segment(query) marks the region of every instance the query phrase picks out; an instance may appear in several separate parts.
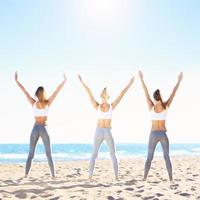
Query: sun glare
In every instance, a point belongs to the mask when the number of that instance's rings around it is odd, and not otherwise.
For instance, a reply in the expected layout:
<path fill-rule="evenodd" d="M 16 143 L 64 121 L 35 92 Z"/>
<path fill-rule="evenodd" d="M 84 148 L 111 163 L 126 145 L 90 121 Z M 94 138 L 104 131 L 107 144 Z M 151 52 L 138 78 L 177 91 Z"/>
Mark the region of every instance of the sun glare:
<path fill-rule="evenodd" d="M 82 2 L 81 0 L 81 5 L 79 4 L 81 6 L 82 14 L 81 14 L 83 18 L 85 18 L 88 20 L 90 20 L 99 25 L 104 25 L 108 24 L 113 25 L 111 24 L 117 22 L 120 17 L 122 16 L 124 11 L 123 6 L 123 1 L 119 0 L 83 0 Z"/>

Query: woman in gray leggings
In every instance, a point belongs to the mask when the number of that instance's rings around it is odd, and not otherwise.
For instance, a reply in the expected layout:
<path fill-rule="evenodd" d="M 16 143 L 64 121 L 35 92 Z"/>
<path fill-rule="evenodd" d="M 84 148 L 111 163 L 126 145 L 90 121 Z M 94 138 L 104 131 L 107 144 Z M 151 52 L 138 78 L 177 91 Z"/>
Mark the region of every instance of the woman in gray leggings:
<path fill-rule="evenodd" d="M 45 91 L 43 87 L 42 86 L 38 87 L 35 93 L 36 100 L 29 95 L 29 94 L 18 80 L 18 75 L 16 71 L 15 76 L 15 80 L 20 89 L 22 90 L 25 95 L 32 106 L 35 119 L 35 123 L 31 133 L 30 140 L 30 145 L 28 158 L 26 163 L 25 176 L 26 177 L 27 177 L 30 169 L 32 160 L 34 156 L 35 150 L 36 145 L 39 138 L 40 137 L 41 137 L 45 147 L 45 150 L 52 177 L 54 178 L 55 177 L 53 160 L 52 159 L 51 152 L 50 139 L 47 131 L 47 127 L 46 123 L 48 114 L 48 111 L 49 107 L 57 95 L 58 93 L 64 85 L 66 81 L 66 77 L 64 73 L 64 78 L 63 82 L 59 85 L 55 91 L 48 100 L 46 97 L 45 92 Z"/>
<path fill-rule="evenodd" d="M 144 90 L 148 105 L 151 115 L 152 124 L 148 147 L 148 154 L 147 159 L 145 164 L 144 179 L 145 181 L 147 178 L 148 174 L 154 154 L 155 148 L 158 142 L 160 142 L 162 147 L 165 161 L 167 170 L 168 172 L 169 179 L 172 180 L 172 167 L 169 155 L 169 143 L 168 138 L 166 132 L 167 130 L 165 126 L 165 120 L 167 115 L 167 111 L 173 99 L 182 79 L 183 75 L 182 71 L 178 77 L 178 81 L 173 90 L 172 93 L 166 102 L 163 102 L 160 92 L 158 89 L 153 93 L 154 101 L 154 103 L 151 99 L 146 86 L 143 79 L 143 75 L 141 71 L 139 71 L 139 77 L 141 81 L 143 89 Z"/>
<path fill-rule="evenodd" d="M 98 103 L 93 96 L 92 92 L 91 91 L 83 81 L 80 75 L 79 74 L 79 79 L 84 88 L 88 94 L 91 102 L 93 106 L 97 112 L 97 127 L 95 133 L 94 139 L 93 152 L 90 160 L 89 173 L 89 179 L 91 179 L 93 174 L 95 163 L 96 157 L 97 159 L 99 149 L 101 144 L 105 140 L 109 148 L 114 170 L 116 180 L 118 180 L 118 162 L 115 153 L 115 146 L 111 131 L 112 112 L 118 104 L 124 95 L 128 90 L 132 84 L 134 80 L 134 78 L 133 77 L 125 88 L 120 94 L 115 101 L 110 104 L 108 102 L 108 98 L 109 98 L 106 87 L 104 88 L 101 94 L 102 103 Z"/>

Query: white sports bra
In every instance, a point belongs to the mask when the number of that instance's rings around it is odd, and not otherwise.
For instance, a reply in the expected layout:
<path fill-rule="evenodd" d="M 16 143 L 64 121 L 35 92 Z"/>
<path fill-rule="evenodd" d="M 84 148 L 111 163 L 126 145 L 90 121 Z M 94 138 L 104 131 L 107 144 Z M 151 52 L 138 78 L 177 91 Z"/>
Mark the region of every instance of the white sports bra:
<path fill-rule="evenodd" d="M 151 120 L 165 120 L 167 116 L 167 110 L 168 112 L 167 108 L 161 112 L 156 112 L 154 111 L 154 107 L 153 107 L 150 113 L 151 115 Z"/>
<path fill-rule="evenodd" d="M 33 106 L 33 112 L 35 117 L 47 117 L 48 116 L 48 112 L 49 108 L 47 104 L 45 107 L 46 108 L 41 109 L 37 108 L 36 103 L 36 101 Z"/>
<path fill-rule="evenodd" d="M 100 104 L 97 110 L 97 118 L 100 119 L 111 119 L 112 117 L 112 107 L 110 104 L 109 109 L 109 110 L 105 112 L 102 111 L 100 107 Z"/>

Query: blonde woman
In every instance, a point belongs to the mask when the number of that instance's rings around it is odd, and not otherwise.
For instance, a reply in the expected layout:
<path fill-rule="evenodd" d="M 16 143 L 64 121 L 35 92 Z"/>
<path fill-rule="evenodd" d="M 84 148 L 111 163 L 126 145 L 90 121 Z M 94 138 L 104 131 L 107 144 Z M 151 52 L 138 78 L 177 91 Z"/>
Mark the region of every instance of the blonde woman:
<path fill-rule="evenodd" d="M 32 160 L 34 156 L 36 144 L 37 144 L 39 137 L 41 137 L 44 144 L 46 154 L 52 177 L 54 178 L 55 177 L 53 160 L 52 159 L 51 150 L 50 139 L 47 130 L 47 126 L 46 122 L 48 117 L 48 111 L 50 106 L 61 89 L 64 85 L 66 81 L 66 77 L 64 73 L 64 79 L 54 92 L 50 97 L 51 98 L 46 98 L 46 94 L 44 89 L 42 86 L 38 87 L 35 93 L 35 95 L 36 99 L 35 99 L 29 95 L 29 94 L 23 86 L 18 80 L 18 74 L 16 71 L 15 76 L 15 80 L 17 84 L 22 91 L 24 93 L 32 107 L 35 119 L 35 123 L 32 130 L 30 138 L 30 145 L 28 158 L 26 164 L 25 173 L 25 177 L 27 177 L 31 166 Z"/>
<path fill-rule="evenodd" d="M 95 165 L 95 161 L 98 155 L 98 153 L 100 146 L 104 140 L 105 140 L 109 148 L 114 170 L 116 180 L 118 180 L 118 163 L 115 152 L 115 146 L 113 138 L 111 131 L 112 113 L 132 84 L 133 84 L 134 78 L 132 78 L 128 84 L 122 91 L 115 101 L 113 101 L 110 105 L 108 102 L 109 96 L 106 88 L 103 89 L 100 95 L 102 102 L 100 103 L 96 101 L 91 91 L 88 86 L 84 83 L 80 75 L 79 74 L 79 79 L 84 88 L 88 94 L 90 101 L 97 112 L 97 127 L 95 132 L 93 148 L 93 152 L 90 160 L 89 173 L 89 178 L 91 181 Z"/>

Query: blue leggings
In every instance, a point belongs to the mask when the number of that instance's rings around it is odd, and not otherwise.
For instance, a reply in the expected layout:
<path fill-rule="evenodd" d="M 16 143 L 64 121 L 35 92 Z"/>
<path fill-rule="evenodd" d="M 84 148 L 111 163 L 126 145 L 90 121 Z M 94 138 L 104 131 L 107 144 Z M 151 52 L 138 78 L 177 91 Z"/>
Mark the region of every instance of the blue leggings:
<path fill-rule="evenodd" d="M 54 177 L 55 176 L 54 171 L 54 166 L 52 158 L 51 153 L 50 139 L 48 134 L 47 132 L 46 125 L 41 125 L 35 124 L 32 130 L 32 131 L 30 139 L 30 146 L 28 158 L 26 164 L 25 174 L 28 175 L 31 165 L 33 157 L 34 157 L 35 149 L 37 142 L 39 138 L 40 137 L 41 137 L 45 147 L 46 157 L 47 155 L 48 162 L 51 172 L 52 177 Z"/>
<path fill-rule="evenodd" d="M 148 175 L 148 173 L 150 169 L 151 164 L 154 154 L 155 148 L 158 142 L 160 142 L 163 150 L 164 159 L 165 159 L 166 166 L 170 180 L 172 179 L 172 167 L 169 155 L 169 143 L 168 138 L 165 131 L 152 131 L 150 134 L 148 148 L 148 154 L 147 159 L 145 164 L 144 179 L 146 179 Z"/>

